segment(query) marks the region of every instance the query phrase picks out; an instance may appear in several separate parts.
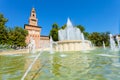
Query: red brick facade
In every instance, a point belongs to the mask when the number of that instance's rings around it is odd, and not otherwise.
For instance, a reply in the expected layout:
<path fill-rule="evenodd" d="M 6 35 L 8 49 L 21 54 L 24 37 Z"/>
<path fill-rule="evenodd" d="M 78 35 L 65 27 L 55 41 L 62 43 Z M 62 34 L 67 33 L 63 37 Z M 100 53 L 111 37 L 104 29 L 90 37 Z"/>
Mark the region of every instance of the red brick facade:
<path fill-rule="evenodd" d="M 38 21 L 36 17 L 36 13 L 34 8 L 32 8 L 31 14 L 29 20 L 29 24 L 25 24 L 24 27 L 28 32 L 28 36 L 26 38 L 26 42 L 28 45 L 30 41 L 30 37 L 31 37 L 35 40 L 35 44 L 36 48 L 40 48 L 40 38 L 41 26 L 40 28 L 37 24 L 37 20 Z"/>
<path fill-rule="evenodd" d="M 24 27 L 28 32 L 28 36 L 26 38 L 26 44 L 29 44 L 30 42 L 30 37 L 31 37 L 35 40 L 35 44 L 36 48 L 40 48 L 44 46 L 41 45 L 49 45 L 49 37 L 47 36 L 42 36 L 40 35 L 41 31 L 41 27 L 39 26 L 38 25 L 38 19 L 36 17 L 36 13 L 34 8 L 32 8 L 32 9 L 29 20 L 29 24 L 25 24 Z"/>

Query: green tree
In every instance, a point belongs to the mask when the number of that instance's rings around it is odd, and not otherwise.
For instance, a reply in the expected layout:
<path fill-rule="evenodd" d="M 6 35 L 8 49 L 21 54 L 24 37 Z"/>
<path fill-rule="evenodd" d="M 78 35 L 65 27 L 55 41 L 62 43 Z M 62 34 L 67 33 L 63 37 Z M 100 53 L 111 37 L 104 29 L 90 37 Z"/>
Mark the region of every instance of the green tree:
<path fill-rule="evenodd" d="M 103 45 L 103 41 L 104 41 L 106 46 L 110 45 L 109 44 L 109 32 L 104 32 L 100 33 L 98 32 L 94 32 L 88 36 L 88 39 L 91 41 L 93 41 L 91 42 L 97 46 L 102 46 Z"/>
<path fill-rule="evenodd" d="M 84 32 L 85 30 L 85 28 L 81 25 L 77 25 L 76 27 L 80 29 L 81 32 Z"/>
<path fill-rule="evenodd" d="M 61 29 L 64 29 L 68 26 L 66 24 L 62 26 Z"/>
<path fill-rule="evenodd" d="M 52 29 L 56 28 L 54 29 L 56 29 L 60 28 L 59 27 L 57 23 L 55 23 L 52 25 Z"/>
<path fill-rule="evenodd" d="M 5 18 L 4 18 L 3 14 L 0 14 L 0 44 L 6 44 L 7 43 L 8 35 L 7 29 L 5 25 L 8 20 Z"/>
<path fill-rule="evenodd" d="M 103 32 L 101 33 L 102 41 L 104 41 L 105 45 L 108 46 L 109 46 L 109 36 L 110 32 Z"/>
<path fill-rule="evenodd" d="M 11 45 L 22 46 L 20 47 L 26 46 L 25 40 L 27 35 L 28 35 L 28 32 L 22 28 L 20 27 L 16 27 L 12 29 L 13 28 L 7 28 L 5 25 L 8 20 L 9 19 L 7 19 L 2 15 L 4 14 L 0 14 L 0 44 L 6 45 L 5 44 Z"/>
<path fill-rule="evenodd" d="M 52 25 L 52 29 L 50 31 L 49 36 L 53 36 L 52 37 L 54 41 L 58 41 L 58 31 L 59 27 L 57 23 L 55 23 Z"/>
<path fill-rule="evenodd" d="M 24 28 L 18 27 L 17 26 L 13 29 L 9 29 L 9 34 L 8 43 L 9 45 L 13 45 L 21 47 L 26 46 L 25 40 L 27 35 L 28 35 L 28 34 L 27 30 L 23 29 Z"/>
<path fill-rule="evenodd" d="M 8 31 L 9 35 L 8 33 L 8 40 L 7 44 L 10 45 L 14 45 L 15 40 L 14 35 L 15 37 L 14 30 L 11 28 L 9 28 Z"/>
<path fill-rule="evenodd" d="M 85 39 L 89 39 L 88 38 L 90 34 L 87 32 L 83 32 Z"/>
<path fill-rule="evenodd" d="M 90 39 L 88 40 L 91 40 L 93 44 L 95 44 L 97 46 L 101 46 L 101 42 L 102 38 L 100 35 L 100 33 L 96 32 L 92 32 L 94 33 L 90 34 L 88 38 Z"/>

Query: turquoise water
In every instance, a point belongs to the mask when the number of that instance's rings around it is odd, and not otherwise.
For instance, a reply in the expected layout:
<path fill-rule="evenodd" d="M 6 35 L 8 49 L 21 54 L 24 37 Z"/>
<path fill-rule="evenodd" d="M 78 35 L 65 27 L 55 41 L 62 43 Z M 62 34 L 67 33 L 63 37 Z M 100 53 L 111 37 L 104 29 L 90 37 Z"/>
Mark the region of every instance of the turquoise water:
<path fill-rule="evenodd" d="M 67 52 L 57 52 L 53 54 L 49 54 L 49 52 L 45 52 L 41 55 L 32 68 L 32 69 L 28 74 L 25 79 L 26 80 L 120 80 L 120 52 L 118 51 L 112 51 L 108 49 L 104 50 L 104 49 L 99 48 L 91 51 Z M 35 57 L 38 53 L 37 53 L 33 55 L 31 54 L 26 54 L 22 55 L 18 54 L 14 55 L 6 55 L 0 56 L 0 80 L 20 80 L 26 70 Z"/>

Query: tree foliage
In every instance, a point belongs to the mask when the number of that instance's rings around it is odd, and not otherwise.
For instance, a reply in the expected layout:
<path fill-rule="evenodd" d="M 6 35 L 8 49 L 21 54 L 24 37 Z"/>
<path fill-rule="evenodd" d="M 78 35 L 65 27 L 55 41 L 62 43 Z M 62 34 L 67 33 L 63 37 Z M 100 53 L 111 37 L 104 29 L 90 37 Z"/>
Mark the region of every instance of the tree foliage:
<path fill-rule="evenodd" d="M 57 23 L 54 23 L 52 26 L 52 30 L 51 28 L 49 36 L 53 36 L 52 37 L 54 41 L 58 41 L 58 31 L 59 27 Z"/>
<path fill-rule="evenodd" d="M 88 38 L 90 34 L 91 33 L 85 32 L 83 32 L 85 39 L 89 39 Z"/>
<path fill-rule="evenodd" d="M 57 23 L 55 23 L 52 25 L 52 29 L 58 29 L 59 27 Z"/>
<path fill-rule="evenodd" d="M 91 42 L 97 46 L 102 46 L 103 45 L 103 41 L 104 41 L 106 46 L 110 45 L 109 44 L 109 32 L 104 32 L 100 33 L 98 32 L 94 32 L 92 33 L 88 36 L 88 39 L 91 41 L 93 41 Z"/>
<path fill-rule="evenodd" d="M 0 44 L 6 44 L 7 43 L 8 35 L 7 29 L 5 25 L 5 24 L 8 20 L 5 18 L 4 17 L 1 13 L 0 15 Z"/>
<path fill-rule="evenodd" d="M 16 27 L 12 29 L 13 28 L 7 28 L 5 25 L 8 20 L 1 14 L 0 15 L 0 46 L 2 44 L 3 45 L 8 44 L 6 45 L 11 45 L 12 46 L 13 45 L 21 47 L 26 46 L 25 41 L 26 37 L 28 34 L 28 32 L 22 28 L 21 27 L 17 27 L 16 25 Z"/>
<path fill-rule="evenodd" d="M 84 32 L 85 30 L 85 28 L 81 25 L 77 25 L 76 27 L 80 29 L 81 32 Z"/>
<path fill-rule="evenodd" d="M 8 43 L 10 45 L 22 46 L 20 47 L 26 46 L 25 40 L 27 35 L 28 35 L 28 32 L 22 28 L 21 27 L 17 27 L 17 26 L 13 29 L 9 29 L 9 34 L 8 35 L 9 37 L 8 40 L 9 38 Z"/>
<path fill-rule="evenodd" d="M 61 29 L 64 29 L 68 26 L 66 24 L 62 26 Z"/>

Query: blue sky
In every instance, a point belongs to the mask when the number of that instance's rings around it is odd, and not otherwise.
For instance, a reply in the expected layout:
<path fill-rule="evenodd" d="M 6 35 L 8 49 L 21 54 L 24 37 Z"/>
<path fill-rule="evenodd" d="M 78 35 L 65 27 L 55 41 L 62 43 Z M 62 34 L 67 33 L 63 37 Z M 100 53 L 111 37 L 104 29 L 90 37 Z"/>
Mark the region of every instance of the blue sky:
<path fill-rule="evenodd" d="M 34 7 L 36 10 L 38 21 L 39 26 L 42 26 L 42 30 L 41 34 L 44 35 L 48 35 L 51 28 L 51 26 L 53 23 L 57 23 L 60 27 L 61 26 L 65 24 L 68 17 L 70 17 L 70 18 L 73 23 L 73 25 L 77 25 L 80 24 L 84 26 L 87 32 L 102 32 L 109 31 L 113 34 L 118 34 L 120 30 L 119 31 L 120 23 L 120 0 L 0 0 L 0 13 L 3 13 L 5 17 L 9 20 L 7 24 L 5 24 L 9 27 L 19 26 L 23 27 L 25 26 L 23 25 L 28 23 L 28 21 L 32 7 Z"/>

